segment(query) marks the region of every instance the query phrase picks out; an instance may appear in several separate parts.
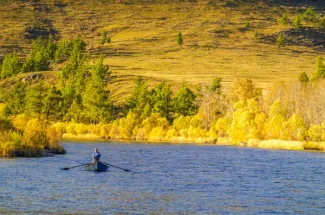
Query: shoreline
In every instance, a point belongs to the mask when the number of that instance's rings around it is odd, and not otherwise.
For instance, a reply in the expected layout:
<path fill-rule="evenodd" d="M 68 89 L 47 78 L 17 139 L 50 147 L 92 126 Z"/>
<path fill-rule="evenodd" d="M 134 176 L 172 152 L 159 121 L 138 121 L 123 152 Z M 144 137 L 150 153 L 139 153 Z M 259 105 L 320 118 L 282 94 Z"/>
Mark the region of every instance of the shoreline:
<path fill-rule="evenodd" d="M 246 142 L 237 143 L 231 142 L 229 138 L 219 138 L 218 141 L 213 142 L 209 142 L 205 141 L 204 142 L 200 142 L 193 140 L 184 139 L 180 140 L 182 138 L 173 138 L 178 140 L 143 140 L 121 139 L 104 139 L 98 136 L 90 135 L 64 135 L 61 141 L 69 141 L 73 142 L 82 141 L 87 142 L 91 141 L 110 142 L 114 142 L 124 144 L 138 143 L 149 144 L 163 144 L 180 145 L 184 145 L 188 144 L 190 145 L 213 146 L 226 146 L 239 147 L 256 148 L 276 150 L 301 151 L 325 152 L 325 142 L 292 141 L 275 139 L 271 140 L 265 140 L 251 139 Z M 205 140 L 209 138 L 201 138 L 201 140 Z"/>

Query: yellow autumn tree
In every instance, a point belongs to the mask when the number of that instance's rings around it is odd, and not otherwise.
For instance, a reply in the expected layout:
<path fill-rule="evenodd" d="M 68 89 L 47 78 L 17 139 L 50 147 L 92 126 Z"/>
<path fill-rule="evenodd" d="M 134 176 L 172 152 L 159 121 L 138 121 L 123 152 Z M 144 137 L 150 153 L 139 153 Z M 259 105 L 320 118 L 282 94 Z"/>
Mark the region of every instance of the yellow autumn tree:
<path fill-rule="evenodd" d="M 286 116 L 285 118 L 286 113 L 286 109 L 284 108 L 279 100 L 275 100 L 277 101 L 274 101 L 270 108 L 269 113 L 269 119 L 267 123 L 267 129 L 268 133 L 267 134 L 267 138 L 272 139 L 278 139 L 281 137 L 282 127 L 283 124 L 286 120 Z"/>
<path fill-rule="evenodd" d="M 293 114 L 289 119 L 282 124 L 282 127 L 281 138 L 287 140 L 299 140 L 301 141 L 305 139 L 306 137 L 306 127 L 301 117 L 296 114 Z"/>
<path fill-rule="evenodd" d="M 230 117 L 224 116 L 226 117 L 222 117 L 218 119 L 216 123 L 215 122 L 214 130 L 216 133 L 218 137 L 224 137 L 229 135 L 229 128 L 230 128 L 232 123 L 232 119 Z"/>
<path fill-rule="evenodd" d="M 193 116 L 190 122 L 190 126 L 188 130 L 188 137 L 192 139 L 193 140 L 197 140 L 195 139 L 207 137 L 207 131 L 205 128 L 205 118 L 203 114 L 197 114 Z"/>

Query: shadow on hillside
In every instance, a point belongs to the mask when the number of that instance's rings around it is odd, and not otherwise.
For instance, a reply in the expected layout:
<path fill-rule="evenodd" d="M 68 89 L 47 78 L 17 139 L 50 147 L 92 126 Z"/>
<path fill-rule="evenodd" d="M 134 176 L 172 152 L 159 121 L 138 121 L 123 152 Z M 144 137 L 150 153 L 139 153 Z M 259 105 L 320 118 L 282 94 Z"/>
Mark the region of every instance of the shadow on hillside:
<path fill-rule="evenodd" d="M 276 34 L 268 35 L 261 35 L 260 39 L 265 43 L 270 44 L 275 44 L 276 38 L 281 32 L 284 37 L 286 45 L 304 46 L 312 48 L 316 50 L 325 50 L 325 30 L 323 29 L 314 28 L 310 27 L 304 27 L 306 28 L 296 29 L 294 28 L 275 33 Z"/>
<path fill-rule="evenodd" d="M 139 52 L 133 51 L 126 51 L 125 49 L 121 48 L 120 49 L 104 47 L 99 47 L 101 48 L 90 48 L 90 52 L 92 56 L 99 57 L 102 53 L 105 56 L 124 56 L 124 57 L 128 56 L 132 56 L 136 54 L 139 54 Z"/>
<path fill-rule="evenodd" d="M 325 1 L 323 0 L 262 0 L 268 4 L 275 6 L 287 6 L 298 7 L 302 6 L 313 7 L 324 7 L 325 5 Z"/>

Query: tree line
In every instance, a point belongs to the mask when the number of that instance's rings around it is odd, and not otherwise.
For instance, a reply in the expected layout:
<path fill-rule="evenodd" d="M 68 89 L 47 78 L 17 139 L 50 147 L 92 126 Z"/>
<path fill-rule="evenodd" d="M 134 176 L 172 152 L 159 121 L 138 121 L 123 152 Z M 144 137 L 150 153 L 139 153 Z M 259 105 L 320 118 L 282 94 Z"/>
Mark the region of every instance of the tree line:
<path fill-rule="evenodd" d="M 299 76 L 299 80 L 288 83 L 276 83 L 264 96 L 261 89 L 256 87 L 251 79 L 236 79 L 230 90 L 225 90 L 222 85 L 222 79 L 217 77 L 211 80 L 211 84 L 199 84 L 194 87 L 189 87 L 185 82 L 180 84 L 177 91 L 173 91 L 170 83 L 162 81 L 154 87 L 149 87 L 148 83 L 143 77 L 138 77 L 135 81 L 135 88 L 123 105 L 116 105 L 110 99 L 110 93 L 107 89 L 111 73 L 108 66 L 103 64 L 104 57 L 100 56 L 95 63 L 90 63 L 89 56 L 85 52 L 86 44 L 79 36 L 72 40 L 55 42 L 50 38 L 45 40 L 39 39 L 34 42 L 31 52 L 24 62 L 20 61 L 15 53 L 5 57 L 2 66 L 1 78 L 7 78 L 20 72 L 48 70 L 54 63 L 64 63 L 57 85 L 50 85 L 41 79 L 23 82 L 19 80 L 9 88 L 1 89 L 0 99 L 1 103 L 0 112 L 0 131 L 3 135 L 0 139 L 0 150 L 3 154 L 12 146 L 27 148 L 34 146 L 27 138 L 42 144 L 40 148 L 47 148 L 51 145 L 57 147 L 56 143 L 63 134 L 73 136 L 93 134 L 100 138 L 111 139 L 119 139 L 181 141 L 193 141 L 222 143 L 222 141 L 238 143 L 252 139 L 277 139 L 303 141 L 325 141 L 325 114 L 323 107 L 324 65 L 321 57 L 317 58 L 316 70 L 310 79 L 305 72 Z M 24 125 L 39 125 L 36 130 L 31 126 Z"/>

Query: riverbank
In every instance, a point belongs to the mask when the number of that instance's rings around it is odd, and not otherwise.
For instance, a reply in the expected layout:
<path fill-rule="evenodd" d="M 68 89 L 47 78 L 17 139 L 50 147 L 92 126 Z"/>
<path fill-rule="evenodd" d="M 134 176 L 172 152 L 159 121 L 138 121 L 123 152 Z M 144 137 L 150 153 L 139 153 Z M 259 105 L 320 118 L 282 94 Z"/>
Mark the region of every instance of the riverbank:
<path fill-rule="evenodd" d="M 187 144 L 210 145 L 216 145 L 223 146 L 221 145 L 242 147 L 259 148 L 270 149 L 283 150 L 287 150 L 304 151 L 302 150 L 325 151 L 325 142 L 316 142 L 308 141 L 310 142 L 296 141 L 290 141 L 275 139 L 271 140 L 267 140 L 251 139 L 246 142 L 242 142 L 238 143 L 234 142 L 229 138 L 221 138 L 217 139 L 209 138 L 200 138 L 192 139 L 180 137 L 173 137 L 172 139 L 168 139 L 160 138 L 163 140 L 146 140 L 124 139 L 116 139 L 116 141 L 121 142 L 131 142 L 129 141 L 135 142 L 139 142 L 151 144 L 159 143 L 182 144 Z M 102 141 L 113 140 L 111 139 L 104 139 L 98 135 L 92 134 L 76 134 L 76 135 L 65 133 L 62 139 L 69 141 L 83 140 L 88 141 L 86 140 Z"/>

